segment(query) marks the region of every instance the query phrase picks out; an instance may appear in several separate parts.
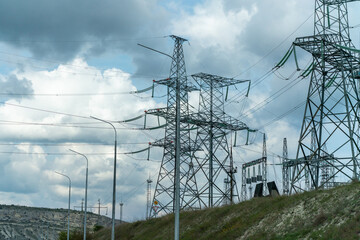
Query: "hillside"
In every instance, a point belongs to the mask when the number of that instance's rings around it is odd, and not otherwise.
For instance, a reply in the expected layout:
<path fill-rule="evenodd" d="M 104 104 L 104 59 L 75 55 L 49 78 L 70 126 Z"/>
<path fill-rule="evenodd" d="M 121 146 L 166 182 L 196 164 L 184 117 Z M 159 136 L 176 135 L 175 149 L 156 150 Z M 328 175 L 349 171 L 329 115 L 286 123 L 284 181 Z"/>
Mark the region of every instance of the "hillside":
<path fill-rule="evenodd" d="M 0 239 L 22 240 L 27 239 L 32 240 L 45 239 L 49 239 L 53 240 L 58 239 L 59 233 L 67 230 L 67 209 L 60 209 L 38 208 L 10 205 L 0 205 Z M 87 221 L 88 229 L 93 229 L 94 225 L 111 226 L 111 219 L 107 217 L 98 215 L 91 213 L 87 213 Z M 83 222 L 83 212 L 71 210 L 70 215 L 70 224 L 71 230 L 81 230 Z"/>
<path fill-rule="evenodd" d="M 182 212 L 180 218 L 180 239 L 184 240 L 213 239 L 306 239 L 360 239 L 360 183 L 354 183 L 329 190 L 314 191 L 290 196 L 282 196 L 274 198 L 260 198 L 230 206 L 189 212 Z M 161 218 L 124 224 L 116 228 L 117 239 L 147 239 L 152 240 L 157 239 L 173 239 L 173 215 L 168 215 Z M 95 239 L 100 240 L 110 239 L 110 229 L 104 229 L 95 235 Z"/>

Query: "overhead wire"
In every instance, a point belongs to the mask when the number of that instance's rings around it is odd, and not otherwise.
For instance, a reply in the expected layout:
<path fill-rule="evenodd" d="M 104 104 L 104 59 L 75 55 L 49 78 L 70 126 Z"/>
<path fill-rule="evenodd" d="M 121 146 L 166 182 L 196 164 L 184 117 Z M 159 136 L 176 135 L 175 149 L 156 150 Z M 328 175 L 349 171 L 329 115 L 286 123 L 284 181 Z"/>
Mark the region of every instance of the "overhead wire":
<path fill-rule="evenodd" d="M 244 71 L 234 76 L 233 78 L 235 78 L 245 73 L 251 69 L 262 61 L 272 53 L 283 44 L 294 34 L 311 18 L 314 14 L 313 13 L 303 21 L 295 30 L 282 41 L 277 45 L 273 48 L 266 54 L 254 64 L 252 65 Z"/>
<path fill-rule="evenodd" d="M 272 102 L 288 91 L 295 86 L 301 82 L 304 78 L 295 78 L 290 82 L 271 95 L 269 97 L 257 104 L 253 107 L 245 112 L 243 115 L 243 116 L 247 116 L 256 112 L 262 108 L 266 105 Z"/>
<path fill-rule="evenodd" d="M 58 146 L 88 146 L 86 145 L 93 146 L 113 146 L 113 144 L 100 143 L 84 142 L 74 142 L 58 143 L 54 143 L 34 142 L 17 142 L 19 143 L 12 142 L 8 143 L 10 142 L 3 143 L 5 142 L 0 142 L 0 146 Z M 117 142 L 118 145 L 141 145 L 148 144 L 148 142 Z"/>
<path fill-rule="evenodd" d="M 49 110 L 38 108 L 28 106 L 24 106 L 19 104 L 17 104 L 6 102 L 0 102 L 0 104 L 22 108 L 38 111 L 49 113 L 51 113 L 61 115 L 67 116 L 80 118 L 87 119 L 92 119 L 92 118 L 87 116 L 79 115 L 68 113 L 67 113 L 56 111 Z"/>
<path fill-rule="evenodd" d="M 306 100 L 299 103 L 299 104 L 282 114 L 278 116 L 266 123 L 260 127 L 259 128 L 259 129 L 263 129 L 271 125 L 280 120 L 286 116 L 290 114 L 304 105 L 307 101 Z"/>
<path fill-rule="evenodd" d="M 273 52 L 283 44 L 294 34 L 313 16 L 313 13 L 303 21 L 295 30 L 282 41 L 270 51 L 254 64 L 248 68 L 244 71 L 234 76 L 233 78 L 235 78 L 243 74 L 251 69 L 261 62 Z M 261 83 L 271 75 L 276 69 L 273 68 L 257 79 L 251 84 L 253 89 L 254 88 Z M 238 97 L 243 95 L 245 92 L 246 91 L 241 91 L 230 99 L 226 104 L 227 105 L 233 102 L 238 100 Z"/>

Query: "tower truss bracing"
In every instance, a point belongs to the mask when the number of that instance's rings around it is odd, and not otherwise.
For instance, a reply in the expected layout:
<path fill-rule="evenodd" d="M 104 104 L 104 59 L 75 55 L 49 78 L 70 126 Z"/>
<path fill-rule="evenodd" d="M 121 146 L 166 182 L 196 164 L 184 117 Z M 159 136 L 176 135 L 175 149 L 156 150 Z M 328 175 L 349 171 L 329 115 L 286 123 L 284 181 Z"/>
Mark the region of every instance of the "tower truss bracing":
<path fill-rule="evenodd" d="M 180 116 L 185 116 L 189 114 L 188 96 L 188 92 L 194 88 L 188 85 L 186 71 L 183 48 L 183 43 L 188 40 L 172 35 L 175 44 L 173 53 L 169 78 L 157 81 L 155 83 L 167 86 L 167 108 L 153 109 L 146 112 L 150 114 L 164 117 L 166 119 L 165 138 L 152 143 L 153 146 L 159 146 L 164 149 L 163 156 L 155 189 L 150 216 L 154 217 L 159 214 L 173 213 L 174 209 L 175 179 L 175 153 L 176 117 L 176 92 L 178 87 L 180 94 Z M 196 178 L 187 176 L 194 176 L 192 171 L 191 150 L 192 143 L 190 139 L 190 131 L 180 131 L 179 139 L 181 148 L 180 151 L 180 190 L 181 206 L 185 205 L 189 208 L 199 208 L 200 205 L 198 200 L 197 193 Z M 190 129 L 189 123 L 181 122 L 180 129 Z M 191 197 L 191 203 L 188 203 Z"/>
<path fill-rule="evenodd" d="M 218 206 L 225 202 L 233 203 L 235 199 L 239 201 L 239 197 L 235 177 L 236 170 L 233 165 L 233 161 L 231 151 L 228 140 L 228 135 L 232 132 L 248 129 L 247 125 L 242 122 L 227 115 L 224 110 L 224 89 L 232 85 L 248 82 L 248 80 L 237 80 L 204 73 L 193 74 L 192 77 L 200 88 L 199 103 L 199 109 L 197 113 L 193 113 L 187 116 L 183 117 L 182 121 L 188 122 L 198 128 L 195 141 L 200 147 L 200 151 L 196 151 L 193 156 L 194 166 L 198 187 L 198 193 L 201 200 L 201 207 L 209 207 Z M 225 178 L 229 183 L 229 188 L 224 189 L 222 186 Z"/>
<path fill-rule="evenodd" d="M 167 86 L 168 92 L 167 107 L 148 110 L 146 114 L 166 119 L 165 137 L 152 143 L 150 145 L 165 148 L 155 189 L 150 216 L 155 217 L 159 214 L 166 214 L 174 212 L 175 174 L 175 143 L 176 127 L 175 123 L 176 115 L 176 94 L 180 92 L 180 135 L 180 158 L 180 209 L 198 209 L 232 203 L 239 198 L 235 177 L 236 169 L 233 165 L 232 155 L 228 140 L 230 133 L 248 129 L 246 124 L 224 113 L 225 88 L 239 83 L 249 82 L 249 80 L 238 80 L 202 73 L 192 75 L 193 83 L 187 80 L 182 44 L 187 40 L 176 36 L 172 36 L 175 42 L 170 74 L 169 78 L 156 81 L 154 83 Z M 199 91 L 199 108 L 197 112 L 189 112 L 188 91 Z M 227 185 L 224 189 L 224 180 Z"/>
<path fill-rule="evenodd" d="M 151 185 L 152 181 L 150 177 L 150 175 L 148 180 L 147 178 L 147 199 L 146 214 L 146 218 L 147 220 L 150 216 L 149 217 L 151 206 Z"/>
<path fill-rule="evenodd" d="M 289 194 L 290 184 L 290 168 L 289 168 L 287 163 L 288 161 L 288 155 L 287 140 L 285 137 L 283 140 L 283 156 L 282 167 L 283 185 L 283 195 L 287 195 Z"/>
<path fill-rule="evenodd" d="M 356 76 L 360 63 L 357 51 L 350 40 L 347 3 L 351 0 L 315 0 L 315 11 L 314 36 L 298 37 L 293 44 L 311 53 L 313 57 L 313 66 L 299 142 L 296 159 L 290 162 L 292 175 L 291 184 L 291 192 L 305 191 L 311 188 L 317 189 L 327 187 L 359 178 L 359 120 L 359 82 Z"/>

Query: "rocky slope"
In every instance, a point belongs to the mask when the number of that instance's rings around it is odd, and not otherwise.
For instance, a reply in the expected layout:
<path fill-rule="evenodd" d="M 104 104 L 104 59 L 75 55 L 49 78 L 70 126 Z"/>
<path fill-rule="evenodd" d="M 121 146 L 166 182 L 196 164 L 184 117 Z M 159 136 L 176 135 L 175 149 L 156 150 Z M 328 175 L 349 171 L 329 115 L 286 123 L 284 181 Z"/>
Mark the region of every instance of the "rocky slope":
<path fill-rule="evenodd" d="M 63 231 L 67 231 L 67 209 L 58 209 L 36 208 L 10 205 L 0 205 L 0 239 L 23 240 L 27 239 L 31 240 L 48 239 L 53 240 L 58 239 L 59 232 Z M 98 215 L 91 213 L 87 213 L 87 225 L 89 230 L 92 230 L 95 225 L 111 226 L 111 219 L 107 217 Z M 82 231 L 83 217 L 83 212 L 71 210 L 70 215 L 70 226 L 72 230 L 78 229 Z"/>

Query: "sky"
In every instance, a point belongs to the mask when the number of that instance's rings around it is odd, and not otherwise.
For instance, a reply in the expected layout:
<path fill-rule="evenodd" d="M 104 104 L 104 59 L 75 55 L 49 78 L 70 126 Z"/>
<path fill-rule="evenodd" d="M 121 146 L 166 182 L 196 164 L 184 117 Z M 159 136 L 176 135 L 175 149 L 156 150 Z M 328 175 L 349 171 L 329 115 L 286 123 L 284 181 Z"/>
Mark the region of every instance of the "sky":
<path fill-rule="evenodd" d="M 236 166 L 261 156 L 262 133 L 266 132 L 269 163 L 279 163 L 283 138 L 287 137 L 290 158 L 295 155 L 303 114 L 309 78 L 293 81 L 299 74 L 292 58 L 274 74 L 267 74 L 283 57 L 296 37 L 313 35 L 314 1 L 248 0 L 205 0 L 201 1 L 129 0 L 117 1 L 109 0 L 45 1 L 41 0 L 21 1 L 0 0 L 0 198 L 0 203 L 42 207 L 67 208 L 68 189 L 67 180 L 54 171 L 68 175 L 72 181 L 71 207 L 80 206 L 84 193 L 86 161 L 82 156 L 72 154 L 69 148 L 87 155 L 89 162 L 89 177 L 88 206 L 97 206 L 98 198 L 111 213 L 114 132 L 110 125 L 94 120 L 90 116 L 108 120 L 121 121 L 141 115 L 145 110 L 166 106 L 166 87 L 156 86 L 153 99 L 150 92 L 134 94 L 129 93 L 152 86 L 153 79 L 162 79 L 168 77 L 170 68 L 169 58 L 140 47 L 139 43 L 172 55 L 173 41 L 168 36 L 172 34 L 188 39 L 183 45 L 188 75 L 202 72 L 252 81 L 252 87 L 248 98 L 242 92 L 247 86 L 230 89 L 229 99 L 225 106 L 225 111 L 259 131 L 250 136 L 252 144 L 245 146 L 245 136 L 240 136 L 238 147 L 234 148 L 234 158 Z M 149 143 L 163 137 L 164 130 L 140 131 L 143 119 L 132 123 L 116 123 L 118 142 L 117 189 L 117 203 L 124 202 L 123 217 L 126 222 L 144 219 L 146 210 L 146 180 L 151 176 L 153 192 L 162 154 L 161 149 L 152 148 L 148 162 L 146 152 L 132 155 L 122 154 L 147 148 Z M 360 22 L 358 3 L 350 3 L 349 8 L 349 18 L 353 43 L 359 48 Z M 281 186 L 281 172 L 277 165 L 269 165 L 269 178 Z M 298 49 L 299 68 L 305 70 L 312 56 Z M 190 94 L 190 104 L 197 106 L 197 94 Z M 157 120 L 149 118 L 147 126 L 157 126 Z M 241 176 L 237 173 L 239 189 Z M 119 219 L 119 206 L 115 215 Z M 107 214 L 104 207 L 101 214 Z"/>

